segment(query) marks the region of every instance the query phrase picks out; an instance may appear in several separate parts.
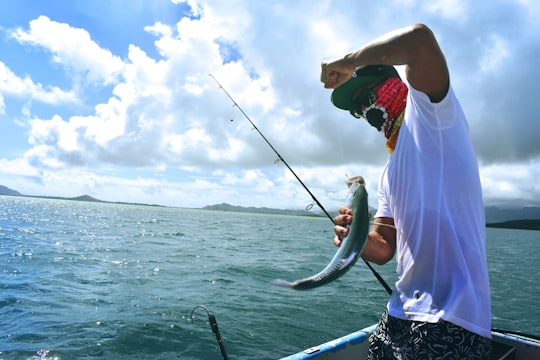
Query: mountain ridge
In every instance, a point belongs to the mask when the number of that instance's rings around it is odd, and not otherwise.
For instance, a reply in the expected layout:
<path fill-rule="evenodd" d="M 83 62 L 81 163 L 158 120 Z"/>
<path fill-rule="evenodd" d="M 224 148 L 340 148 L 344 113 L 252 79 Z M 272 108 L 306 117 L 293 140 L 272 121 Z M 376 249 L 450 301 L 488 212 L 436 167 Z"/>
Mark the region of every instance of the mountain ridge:
<path fill-rule="evenodd" d="M 486 227 L 500 227 L 518 229 L 523 229 L 540 230 L 540 207 L 529 206 L 518 208 L 502 208 L 495 206 L 485 206 Z M 232 205 L 227 203 L 208 205 L 198 209 L 207 210 L 255 213 L 274 214 L 298 216 L 324 217 L 323 213 L 314 212 L 306 210 L 280 209 L 261 207 L 248 207 Z M 82 195 L 75 197 L 39 196 L 25 195 L 4 185 L 0 185 L 0 195 L 29 197 L 38 198 L 80 201 L 133 205 L 156 206 L 162 205 L 122 202 L 113 202 L 97 199 L 89 195 Z M 371 214 L 375 214 L 376 209 L 370 207 Z M 332 212 L 337 214 L 337 210 Z"/>
<path fill-rule="evenodd" d="M 134 205 L 151 206 L 162 206 L 155 204 L 134 203 L 128 202 L 114 202 L 102 200 L 93 197 L 89 195 L 82 195 L 74 197 L 49 196 L 39 195 L 26 195 L 0 184 L 0 195 L 9 196 L 23 197 L 38 198 L 46 199 L 63 200 L 73 201 L 92 202 L 106 203 L 117 204 Z"/>

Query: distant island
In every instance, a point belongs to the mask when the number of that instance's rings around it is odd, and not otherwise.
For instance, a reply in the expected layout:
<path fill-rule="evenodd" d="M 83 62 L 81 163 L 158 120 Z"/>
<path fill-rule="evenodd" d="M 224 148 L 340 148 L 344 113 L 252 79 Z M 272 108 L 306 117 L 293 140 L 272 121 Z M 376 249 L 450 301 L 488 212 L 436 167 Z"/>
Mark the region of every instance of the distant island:
<path fill-rule="evenodd" d="M 5 186 L 1 185 L 0 186 L 0 195 L 18 196 L 23 196 L 19 192 L 11 189 Z"/>
<path fill-rule="evenodd" d="M 277 209 L 270 208 L 264 207 L 248 207 L 236 206 L 225 203 L 211 205 L 201 208 L 204 210 L 225 211 L 236 212 L 258 213 L 267 214 L 287 215 L 296 216 L 308 216 L 321 217 L 324 215 L 304 210 L 299 210 Z"/>
<path fill-rule="evenodd" d="M 486 207 L 486 227 L 528 230 L 540 230 L 540 207 L 526 207 L 519 209 L 501 209 L 497 207 Z M 282 215 L 299 216 L 324 217 L 323 213 L 303 210 L 278 209 L 263 207 L 248 207 L 236 206 L 225 203 L 205 206 L 199 209 L 213 211 L 222 211 L 239 212 Z M 131 205 L 154 206 L 158 207 L 163 205 L 122 202 L 113 202 L 100 200 L 88 195 L 83 195 L 75 197 L 40 196 L 26 195 L 2 185 L 0 185 L 0 195 L 28 197 L 37 198 L 79 201 Z M 376 210 L 370 207 L 371 214 L 374 214 Z"/>
<path fill-rule="evenodd" d="M 108 201 L 100 200 L 88 195 L 83 195 L 75 197 L 70 197 L 48 196 L 26 195 L 2 185 L 0 185 L 0 195 L 13 196 L 48 199 L 59 200 L 80 201 L 87 202 L 91 202 L 106 203 L 128 205 L 156 206 L 160 206 L 162 205 L 150 204 L 139 203 L 121 202 L 112 202 Z"/>
<path fill-rule="evenodd" d="M 524 230 L 540 230 L 540 219 L 526 219 L 524 220 L 512 220 L 503 222 L 495 223 L 490 223 L 486 224 L 486 227 L 495 228 L 519 229 Z"/>

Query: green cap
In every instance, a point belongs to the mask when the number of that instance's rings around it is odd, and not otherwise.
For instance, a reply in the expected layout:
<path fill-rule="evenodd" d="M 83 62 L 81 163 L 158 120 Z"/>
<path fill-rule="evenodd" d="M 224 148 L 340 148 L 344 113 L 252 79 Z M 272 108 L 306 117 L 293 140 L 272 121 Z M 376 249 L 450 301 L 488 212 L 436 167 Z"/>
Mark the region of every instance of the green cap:
<path fill-rule="evenodd" d="M 399 74 L 393 66 L 383 65 L 368 65 L 357 68 L 349 80 L 341 85 L 332 92 L 331 99 L 332 104 L 337 107 L 344 110 L 350 110 L 353 104 L 352 97 L 359 88 L 376 81 L 392 77 L 399 77 Z"/>

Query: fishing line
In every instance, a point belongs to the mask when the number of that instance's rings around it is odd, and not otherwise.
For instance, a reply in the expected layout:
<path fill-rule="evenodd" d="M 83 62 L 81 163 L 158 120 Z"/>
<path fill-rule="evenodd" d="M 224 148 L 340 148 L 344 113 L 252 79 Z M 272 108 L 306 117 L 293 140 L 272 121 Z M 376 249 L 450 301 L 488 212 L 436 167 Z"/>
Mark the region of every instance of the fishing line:
<path fill-rule="evenodd" d="M 386 282 L 380 275 L 372 266 L 369 262 L 362 258 L 362 259 L 380 283 L 385 289 L 390 296 L 392 294 L 392 290 Z M 341 159 L 344 164 L 346 163 L 343 148 L 342 134 L 339 127 L 336 119 L 334 122 L 336 127 L 336 130 L 341 157 Z M 385 224 L 378 222 L 373 222 L 370 224 L 374 225 L 387 226 L 392 228 L 397 231 L 397 228 L 394 226 L 389 224 Z M 348 166 L 345 166 L 345 172 L 346 180 L 351 177 L 347 174 Z"/>
<path fill-rule="evenodd" d="M 258 128 L 255 124 L 239 105 L 212 74 L 209 74 L 219 87 L 227 96 L 231 100 L 233 104 L 242 114 L 248 121 L 251 125 L 259 134 L 267 144 L 274 152 L 278 157 L 279 161 L 283 162 L 283 163 L 294 176 L 307 192 L 311 197 L 313 201 L 325 214 L 335 226 L 334 220 L 330 214 L 326 210 L 323 206 L 308 188 L 293 170 L 281 155 L 274 147 Z M 364 262 L 372 272 L 377 279 L 390 295 L 392 293 L 391 289 L 385 281 L 378 273 L 366 260 L 362 258 Z M 307 206 L 306 209 L 312 209 L 313 204 Z"/>
<path fill-rule="evenodd" d="M 340 150 L 341 160 L 344 164 L 346 163 L 343 149 L 342 140 L 342 135 L 340 129 L 340 128 L 337 123 L 337 118 L 335 118 L 334 123 L 335 125 L 338 142 L 339 148 Z M 345 167 L 345 175 L 346 179 L 349 179 L 351 177 L 348 175 L 347 166 L 345 166 Z"/>

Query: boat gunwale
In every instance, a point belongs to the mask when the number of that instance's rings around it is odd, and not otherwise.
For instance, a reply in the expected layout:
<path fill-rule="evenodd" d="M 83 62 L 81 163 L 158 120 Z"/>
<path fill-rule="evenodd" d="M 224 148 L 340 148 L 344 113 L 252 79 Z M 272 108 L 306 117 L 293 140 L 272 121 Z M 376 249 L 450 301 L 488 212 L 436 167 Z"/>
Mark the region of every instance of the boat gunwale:
<path fill-rule="evenodd" d="M 313 359 L 318 357 L 333 358 L 332 355 L 345 350 L 349 347 L 359 346 L 367 343 L 370 335 L 375 331 L 377 324 L 370 326 L 349 334 L 301 351 L 297 353 L 282 358 L 281 360 L 296 360 Z M 500 344 L 513 346 L 517 347 L 522 346 L 536 349 L 540 355 L 540 336 L 515 331 L 493 328 L 491 332 L 493 341 Z M 341 359 L 346 357 L 338 357 Z"/>

